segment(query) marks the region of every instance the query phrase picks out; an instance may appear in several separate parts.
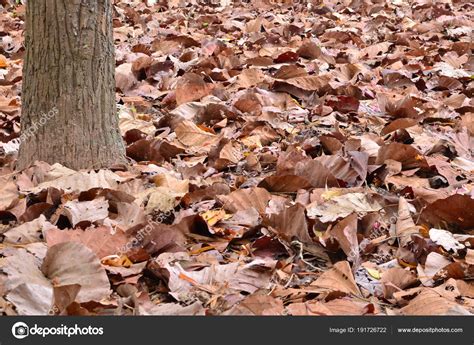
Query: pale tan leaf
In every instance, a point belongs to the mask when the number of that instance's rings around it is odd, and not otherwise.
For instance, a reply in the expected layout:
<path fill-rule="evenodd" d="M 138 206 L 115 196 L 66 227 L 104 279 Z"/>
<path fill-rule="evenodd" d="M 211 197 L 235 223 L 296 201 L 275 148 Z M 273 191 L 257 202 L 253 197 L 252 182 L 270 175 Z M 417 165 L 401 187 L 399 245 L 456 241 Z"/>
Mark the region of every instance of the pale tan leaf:
<path fill-rule="evenodd" d="M 111 229 L 105 226 L 101 226 L 96 228 L 89 228 L 85 230 L 80 229 L 68 230 L 51 229 L 46 232 L 46 240 L 49 248 L 57 244 L 67 242 L 78 242 L 83 244 L 93 251 L 99 259 L 109 255 L 115 255 L 122 252 L 129 240 L 127 236 L 122 232 L 118 231 L 113 234 Z"/>
<path fill-rule="evenodd" d="M 359 288 L 356 283 L 349 264 L 347 261 L 339 261 L 329 270 L 325 272 L 315 281 L 310 285 L 316 287 L 326 289 L 333 291 L 339 291 L 348 294 L 357 295 L 361 295 Z"/>
<path fill-rule="evenodd" d="M 52 308 L 53 290 L 51 286 L 47 285 L 39 285 L 31 283 L 22 283 L 16 287 L 7 295 L 7 299 L 15 306 L 19 315 L 48 315 Z"/>
<path fill-rule="evenodd" d="M 176 127 L 175 131 L 178 140 L 183 144 L 187 146 L 209 146 L 212 144 L 217 142 L 217 136 L 211 133 L 205 131 L 201 129 L 195 124 L 189 121 L 183 121 Z"/>
<path fill-rule="evenodd" d="M 85 221 L 93 223 L 94 222 L 103 220 L 108 217 L 108 212 L 109 202 L 102 197 L 91 201 L 87 201 L 79 202 L 74 200 L 72 201 L 68 201 L 64 206 L 64 213 L 68 218 L 74 228 L 78 223 Z"/>
<path fill-rule="evenodd" d="M 41 238 L 42 233 L 51 229 L 58 229 L 54 225 L 47 221 L 45 216 L 42 214 L 40 217 L 34 220 L 20 225 L 16 227 L 9 230 L 3 234 L 5 236 L 4 243 L 20 244 L 24 244 L 37 242 L 41 242 Z"/>
<path fill-rule="evenodd" d="M 77 297 L 78 302 L 98 301 L 109 296 L 111 291 L 108 277 L 105 270 L 101 265 L 99 260 L 92 250 L 80 243 L 76 242 L 63 242 L 50 247 L 42 264 L 41 270 L 45 276 L 51 280 L 54 286 L 59 286 L 75 284 L 79 284 L 81 289 Z"/>
<path fill-rule="evenodd" d="M 421 293 L 406 306 L 400 309 L 401 315 L 423 315 L 427 316 L 432 315 L 449 315 L 451 310 L 458 308 L 463 308 L 454 302 L 452 302 L 447 299 L 442 297 L 437 293 L 432 290 L 426 289 Z"/>
<path fill-rule="evenodd" d="M 3 210 L 7 208 L 11 205 L 14 200 L 18 198 L 19 194 L 17 186 L 14 181 L 12 176 L 1 176 L 0 179 L 1 190 L 0 197 L 0 210 Z"/>
<path fill-rule="evenodd" d="M 417 282 L 416 278 L 410 271 L 397 267 L 393 267 L 384 272 L 382 276 L 381 281 L 383 288 L 384 297 L 388 299 L 393 298 L 393 293 L 404 289 Z"/>
<path fill-rule="evenodd" d="M 59 175 L 40 184 L 35 187 L 25 190 L 26 192 L 37 193 L 50 187 L 53 187 L 57 189 L 61 189 L 67 192 L 80 192 L 89 190 L 93 188 L 105 188 L 114 189 L 118 186 L 118 182 L 124 181 L 124 178 L 123 178 L 109 170 L 100 170 L 97 172 L 93 171 L 87 172 L 76 172 L 70 169 L 67 173 Z"/>
<path fill-rule="evenodd" d="M 411 217 L 410 208 L 411 205 L 408 203 L 404 197 L 400 197 L 399 202 L 398 212 L 398 216 L 396 224 L 396 233 L 402 247 L 406 245 L 407 243 L 411 241 L 411 235 L 419 233 L 419 228 L 415 224 Z"/>
<path fill-rule="evenodd" d="M 365 193 L 349 193 L 343 195 L 334 197 L 322 204 L 312 203 L 307 206 L 308 217 L 313 218 L 317 217 L 324 223 L 334 221 L 340 218 L 346 217 L 352 213 L 361 213 L 376 212 L 382 209 L 382 205 L 369 194 Z"/>

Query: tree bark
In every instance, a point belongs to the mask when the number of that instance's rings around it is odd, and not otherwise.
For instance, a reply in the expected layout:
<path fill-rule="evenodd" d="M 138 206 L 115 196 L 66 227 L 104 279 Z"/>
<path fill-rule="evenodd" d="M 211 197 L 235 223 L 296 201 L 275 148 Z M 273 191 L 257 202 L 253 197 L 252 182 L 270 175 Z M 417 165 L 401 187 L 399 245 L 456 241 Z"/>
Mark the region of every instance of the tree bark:
<path fill-rule="evenodd" d="M 119 130 L 115 99 L 115 65 L 112 23 L 112 8 L 110 0 L 29 0 L 27 4 L 25 45 L 26 49 L 23 73 L 22 108 L 21 123 L 22 135 L 17 168 L 22 169 L 39 160 L 51 163 L 59 163 L 74 169 L 107 167 L 112 165 L 126 162 L 124 146 Z"/>

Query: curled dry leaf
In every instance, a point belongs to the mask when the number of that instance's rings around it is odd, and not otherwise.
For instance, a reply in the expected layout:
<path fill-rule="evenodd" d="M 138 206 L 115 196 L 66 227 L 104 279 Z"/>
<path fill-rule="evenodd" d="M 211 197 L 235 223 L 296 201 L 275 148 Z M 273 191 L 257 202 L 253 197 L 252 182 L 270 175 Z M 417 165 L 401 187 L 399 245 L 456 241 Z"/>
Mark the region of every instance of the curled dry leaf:
<path fill-rule="evenodd" d="M 326 289 L 332 291 L 338 291 L 347 294 L 360 296 L 361 294 L 360 290 L 355 281 L 349 263 L 346 261 L 339 261 L 329 270 L 322 273 L 320 277 L 310 285 L 319 288 Z"/>
<path fill-rule="evenodd" d="M 304 206 L 295 203 L 295 205 L 284 209 L 281 213 L 275 214 L 271 214 L 268 218 L 268 224 L 272 226 L 281 237 L 290 242 L 294 239 L 311 244 L 312 240 L 308 232 L 308 227 L 306 219 Z"/>
<path fill-rule="evenodd" d="M 417 168 L 421 168 L 426 169 L 429 167 L 427 162 L 423 155 L 416 149 L 410 145 L 398 143 L 395 142 L 390 144 L 386 145 L 380 147 L 377 159 L 375 164 L 384 164 L 386 160 L 390 159 L 401 162 L 403 170 L 408 170 Z"/>
<path fill-rule="evenodd" d="M 358 262 L 359 256 L 359 245 L 357 237 L 357 227 L 358 219 L 357 214 L 354 213 L 345 218 L 337 223 L 334 227 L 330 228 L 325 234 L 324 239 L 332 238 L 336 239 L 339 245 L 346 255 L 348 260 L 354 262 Z"/>
<path fill-rule="evenodd" d="M 419 233 L 419 228 L 415 224 L 411 216 L 410 208 L 412 207 L 406 200 L 406 199 L 402 197 L 399 199 L 398 212 L 398 216 L 396 224 L 396 233 L 402 247 L 406 245 L 407 243 L 411 241 L 411 235 Z"/>
<path fill-rule="evenodd" d="M 397 267 L 394 267 L 389 269 L 382 274 L 381 282 L 383 287 L 383 293 L 385 298 L 389 299 L 393 297 L 393 293 L 404 289 L 411 286 L 417 282 L 416 276 L 409 271 L 405 269 Z"/>

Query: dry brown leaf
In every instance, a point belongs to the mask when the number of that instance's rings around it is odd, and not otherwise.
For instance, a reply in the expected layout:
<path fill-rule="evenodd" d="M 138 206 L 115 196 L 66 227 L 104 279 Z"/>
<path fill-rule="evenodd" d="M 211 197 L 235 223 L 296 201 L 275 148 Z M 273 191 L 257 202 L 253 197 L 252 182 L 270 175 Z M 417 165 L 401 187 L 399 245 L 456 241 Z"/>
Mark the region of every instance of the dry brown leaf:
<path fill-rule="evenodd" d="M 381 146 L 379 150 L 377 159 L 375 164 L 384 164 L 386 160 L 390 159 L 401 162 L 403 170 L 408 170 L 418 168 L 428 168 L 428 164 L 425 158 L 420 152 L 410 145 L 409 145 L 394 142 L 387 145 Z"/>
<path fill-rule="evenodd" d="M 389 269 L 382 274 L 381 282 L 383 287 L 383 293 L 385 298 L 389 299 L 393 297 L 393 293 L 404 289 L 417 282 L 416 278 L 410 271 L 398 267 L 394 267 Z"/>
<path fill-rule="evenodd" d="M 301 189 L 306 189 L 311 187 L 311 184 L 305 178 L 295 175 L 278 175 L 267 177 L 260 182 L 257 186 L 267 190 L 271 192 L 275 192 L 288 193 L 296 192 Z"/>
<path fill-rule="evenodd" d="M 452 315 L 459 314 L 458 310 L 461 310 L 465 312 L 465 315 L 470 313 L 459 305 L 454 302 L 452 302 L 447 299 L 442 297 L 437 293 L 432 290 L 426 289 L 421 293 L 406 306 L 400 309 L 400 313 L 403 315 L 422 315 L 426 316 L 435 315 Z"/>
<path fill-rule="evenodd" d="M 322 89 L 327 86 L 327 82 L 329 81 L 329 77 L 327 76 L 306 76 L 287 79 L 275 82 L 278 85 L 284 85 L 286 84 L 307 91 L 318 91 Z"/>
<path fill-rule="evenodd" d="M 263 72 L 259 69 L 253 68 L 249 68 L 251 69 L 246 69 L 238 76 L 237 85 L 241 88 L 247 88 L 258 85 L 260 83 L 264 80 L 264 76 Z"/>
<path fill-rule="evenodd" d="M 411 206 L 404 197 L 400 197 L 399 201 L 398 210 L 398 216 L 396 224 L 396 233 L 402 247 L 406 245 L 407 243 L 411 241 L 411 235 L 419 233 L 419 228 L 415 224 L 411 216 L 410 207 Z"/>
<path fill-rule="evenodd" d="M 361 213 L 376 212 L 382 209 L 382 205 L 369 194 L 365 193 L 349 193 L 343 195 L 331 197 L 329 200 L 322 204 L 312 203 L 307 206 L 308 217 L 313 218 L 318 217 L 321 222 L 325 223 L 335 221 L 335 220 L 349 216 L 352 212 Z"/>
<path fill-rule="evenodd" d="M 294 206 L 288 207 L 278 214 L 271 214 L 268 218 L 268 224 L 271 225 L 282 238 L 289 242 L 295 239 L 304 242 L 309 243 L 313 242 L 308 232 L 308 227 L 305 212 L 305 208 L 300 204 L 295 204 Z"/>
<path fill-rule="evenodd" d="M 197 291 L 202 290 L 211 293 L 216 293 L 221 290 L 224 285 L 226 287 L 224 291 L 228 294 L 243 291 L 251 294 L 259 289 L 267 288 L 270 282 L 271 274 L 276 262 L 272 260 L 266 260 L 258 259 L 246 264 L 238 262 L 221 265 L 213 265 L 204 268 L 199 271 L 186 271 L 180 263 L 190 259 L 183 253 L 163 253 L 156 260 L 157 264 L 169 272 L 168 286 L 170 290 L 170 294 L 179 301 L 191 298 Z"/>
<path fill-rule="evenodd" d="M 359 256 L 359 245 L 357 237 L 357 229 L 358 217 L 355 213 L 348 216 L 342 220 L 338 222 L 335 226 L 329 229 L 324 236 L 324 240 L 331 238 L 336 239 L 339 245 L 346 255 L 348 260 L 354 262 L 358 262 Z"/>
<path fill-rule="evenodd" d="M 322 273 L 320 277 L 309 285 L 316 287 L 330 290 L 331 291 L 338 291 L 347 294 L 360 296 L 361 294 L 360 290 L 355 281 L 349 263 L 346 261 L 339 261 L 329 270 Z"/>
<path fill-rule="evenodd" d="M 37 242 L 41 241 L 40 237 L 44 235 L 46 231 L 57 229 L 54 225 L 47 221 L 45 215 L 40 215 L 40 217 L 32 221 L 23 224 L 9 230 L 3 234 L 5 236 L 4 243 L 19 244 L 24 244 Z"/>
<path fill-rule="evenodd" d="M 0 195 L 0 210 L 4 210 L 8 208 L 12 204 L 14 200 L 18 198 L 19 194 L 17 186 L 14 181 L 12 176 L 8 177 L 2 176 L 0 178 L 1 189 L 2 188 Z"/>
<path fill-rule="evenodd" d="M 227 195 L 221 195 L 217 197 L 224 203 L 223 208 L 228 211 L 234 213 L 247 210 L 250 208 L 255 208 L 261 215 L 265 214 L 265 210 L 271 198 L 271 194 L 265 189 L 256 187 L 255 188 L 241 189 L 235 191 Z"/>
<path fill-rule="evenodd" d="M 176 89 L 176 101 L 178 105 L 192 101 L 198 100 L 209 94 L 213 89 L 215 85 L 206 83 L 201 76 L 193 73 L 186 73 L 180 80 Z"/>
<path fill-rule="evenodd" d="M 48 188 L 53 187 L 57 189 L 61 189 L 67 192 L 81 192 L 96 188 L 104 188 L 113 189 L 117 188 L 119 182 L 126 180 L 109 170 L 100 170 L 97 172 L 93 171 L 87 172 L 78 172 L 68 169 L 66 170 L 60 170 L 56 173 L 48 172 L 47 180 L 39 184 L 35 187 L 24 190 L 23 191 L 34 193 L 38 193 Z"/>
<path fill-rule="evenodd" d="M 175 132 L 179 141 L 183 144 L 190 147 L 208 147 L 212 144 L 217 142 L 217 137 L 215 134 L 204 131 L 195 124 L 189 121 L 183 121 L 175 128 Z"/>
<path fill-rule="evenodd" d="M 283 315 L 284 309 L 283 302 L 279 299 L 274 298 L 268 295 L 260 294 L 256 294 L 250 296 L 246 298 L 238 304 L 224 313 L 222 315 L 245 315 L 252 316 L 256 315 L 261 316 L 268 316 Z"/>
<path fill-rule="evenodd" d="M 74 228 L 78 223 L 84 222 L 88 222 L 93 223 L 97 221 L 101 221 L 108 217 L 109 213 L 108 210 L 109 206 L 109 202 L 103 198 L 99 198 L 91 201 L 85 201 L 81 202 L 75 201 L 68 201 L 64 206 L 64 212 L 67 217 Z"/>
<path fill-rule="evenodd" d="M 110 285 L 105 271 L 101 266 L 99 261 L 92 251 L 80 243 L 67 242 L 51 247 L 48 251 L 40 269 L 38 260 L 32 255 L 23 250 L 19 250 L 7 259 L 7 264 L 2 268 L 9 278 L 7 287 L 9 291 L 7 297 L 17 308 L 22 315 L 47 315 L 52 308 L 53 288 L 55 287 L 73 284 L 81 285 L 81 291 L 77 298 L 79 302 L 98 301 L 110 295 Z"/>
<path fill-rule="evenodd" d="M 104 226 L 102 226 L 95 228 L 89 228 L 85 230 L 80 229 L 70 230 L 51 229 L 46 231 L 46 241 L 49 248 L 57 244 L 67 242 L 78 242 L 83 244 L 94 252 L 99 259 L 109 255 L 115 255 L 124 251 L 123 249 L 129 241 L 128 237 L 123 233 L 119 231 L 113 234 L 112 229 Z"/>
<path fill-rule="evenodd" d="M 53 286 L 61 286 L 75 284 L 79 284 L 81 288 L 77 296 L 77 302 L 99 301 L 109 296 L 110 292 L 110 284 L 105 270 L 101 265 L 99 260 L 92 250 L 80 243 L 76 242 L 63 242 L 55 245 L 49 248 L 41 267 L 41 270 L 45 276 L 51 280 Z"/>
<path fill-rule="evenodd" d="M 444 199 L 438 200 L 428 206 L 422 211 L 420 219 L 436 228 L 449 230 L 455 232 L 462 230 L 469 230 L 474 228 L 474 212 L 470 211 L 474 209 L 474 199 L 467 195 L 455 194 Z"/>

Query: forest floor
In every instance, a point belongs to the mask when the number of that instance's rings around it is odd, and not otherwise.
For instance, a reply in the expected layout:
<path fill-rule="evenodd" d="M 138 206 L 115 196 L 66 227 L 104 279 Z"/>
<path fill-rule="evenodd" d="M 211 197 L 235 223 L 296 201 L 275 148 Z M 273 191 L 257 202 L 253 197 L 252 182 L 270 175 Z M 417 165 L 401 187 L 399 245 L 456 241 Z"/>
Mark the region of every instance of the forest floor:
<path fill-rule="evenodd" d="M 179 6 L 179 1 L 115 1 L 116 79 L 120 124 L 131 165 L 108 170 L 74 171 L 63 166 L 39 162 L 20 173 L 13 170 L 19 138 L 21 73 L 23 53 L 24 5 L 10 5 L 4 0 L 0 12 L 0 139 L 2 143 L 0 199 L 0 309 L 3 314 L 56 314 L 79 315 L 101 314 L 256 315 L 402 315 L 465 314 L 474 313 L 474 222 L 473 155 L 474 109 L 473 4 L 468 1 L 442 0 L 321 1 L 317 4 L 269 5 L 262 1 L 222 8 L 208 5 Z"/>

